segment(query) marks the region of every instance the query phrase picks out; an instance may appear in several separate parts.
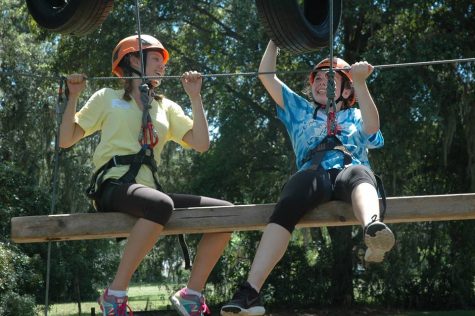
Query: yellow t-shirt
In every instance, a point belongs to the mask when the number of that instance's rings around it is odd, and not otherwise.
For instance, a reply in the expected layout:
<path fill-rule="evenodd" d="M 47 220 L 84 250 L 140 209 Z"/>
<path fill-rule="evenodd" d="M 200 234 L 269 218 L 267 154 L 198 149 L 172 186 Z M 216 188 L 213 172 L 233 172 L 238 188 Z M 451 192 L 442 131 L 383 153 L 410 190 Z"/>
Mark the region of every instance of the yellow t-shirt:
<path fill-rule="evenodd" d="M 93 162 L 96 170 L 109 161 L 113 156 L 135 154 L 142 148 L 138 140 L 141 127 L 142 112 L 133 99 L 129 102 L 123 99 L 124 90 L 114 90 L 107 87 L 94 93 L 84 106 L 75 116 L 75 121 L 85 132 L 84 138 L 100 130 L 101 140 L 93 155 Z M 150 113 L 153 124 L 158 133 L 159 142 L 154 148 L 154 156 L 158 166 L 160 162 L 160 155 L 166 143 L 171 140 L 176 142 L 186 148 L 190 146 L 182 140 L 183 136 L 192 128 L 193 122 L 191 118 L 185 115 L 181 107 L 172 101 L 164 98 L 160 101 L 154 100 L 151 105 Z M 155 186 L 151 171 L 146 165 L 142 165 L 136 178 L 136 182 L 154 188 Z M 129 165 L 110 168 L 104 178 L 119 178 L 129 170 Z"/>

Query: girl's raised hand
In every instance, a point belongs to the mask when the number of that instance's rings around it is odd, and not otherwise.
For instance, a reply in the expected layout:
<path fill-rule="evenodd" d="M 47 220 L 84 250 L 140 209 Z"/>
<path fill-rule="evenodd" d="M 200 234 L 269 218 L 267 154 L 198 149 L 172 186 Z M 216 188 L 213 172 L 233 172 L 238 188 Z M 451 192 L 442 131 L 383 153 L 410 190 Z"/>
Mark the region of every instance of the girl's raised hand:
<path fill-rule="evenodd" d="M 86 76 L 83 74 L 72 74 L 67 77 L 67 86 L 69 93 L 69 97 L 75 97 L 79 96 L 81 92 L 85 89 L 86 83 Z"/>
<path fill-rule="evenodd" d="M 196 71 L 188 71 L 183 74 L 181 78 L 181 81 L 186 92 L 190 98 L 197 96 L 200 94 L 202 85 L 202 77 L 200 73 Z"/>
<path fill-rule="evenodd" d="M 351 70 L 350 70 L 352 77 L 354 81 L 364 81 L 373 72 L 374 68 L 372 65 L 365 61 L 361 61 L 363 62 L 357 62 L 352 65 L 351 66 Z"/>

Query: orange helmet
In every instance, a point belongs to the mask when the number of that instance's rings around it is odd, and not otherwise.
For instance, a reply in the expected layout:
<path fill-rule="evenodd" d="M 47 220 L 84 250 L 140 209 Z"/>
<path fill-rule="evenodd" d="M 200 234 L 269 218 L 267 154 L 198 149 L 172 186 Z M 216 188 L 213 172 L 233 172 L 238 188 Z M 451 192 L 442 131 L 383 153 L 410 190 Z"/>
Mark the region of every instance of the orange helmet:
<path fill-rule="evenodd" d="M 336 72 L 340 73 L 344 77 L 351 83 L 353 83 L 352 77 L 350 72 L 351 66 L 347 62 L 340 58 L 334 57 L 332 67 L 337 68 Z M 312 85 L 315 77 L 316 71 L 320 69 L 329 69 L 330 65 L 329 58 L 326 58 L 318 63 L 314 68 L 309 77 L 309 81 L 310 85 Z M 351 106 L 355 104 L 356 100 L 354 93 L 353 92 L 348 101 L 348 106 Z"/>
<path fill-rule="evenodd" d="M 122 60 L 127 54 L 135 52 L 139 52 L 140 49 L 138 39 L 139 39 L 138 35 L 134 35 L 125 38 L 120 41 L 116 46 L 113 51 L 112 56 L 112 73 L 119 77 L 123 77 L 124 73 L 122 68 L 119 65 Z M 161 42 L 152 36 L 144 34 L 140 36 L 142 43 L 142 50 L 159 50 L 163 57 L 163 62 L 166 64 L 169 58 L 169 53 L 164 47 Z"/>

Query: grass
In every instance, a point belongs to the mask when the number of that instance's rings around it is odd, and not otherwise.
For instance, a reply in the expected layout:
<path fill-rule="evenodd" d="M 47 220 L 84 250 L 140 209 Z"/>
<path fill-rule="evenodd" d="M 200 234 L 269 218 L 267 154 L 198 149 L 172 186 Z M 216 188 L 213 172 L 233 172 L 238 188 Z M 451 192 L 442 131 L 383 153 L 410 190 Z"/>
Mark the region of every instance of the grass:
<path fill-rule="evenodd" d="M 475 315 L 475 311 L 431 311 L 429 312 L 411 312 L 395 315 L 398 316 L 471 316 Z"/>
<path fill-rule="evenodd" d="M 158 310 L 169 309 L 169 302 L 168 297 L 172 294 L 170 289 L 175 287 L 169 287 L 153 285 L 139 285 L 130 287 L 128 295 L 129 295 L 129 306 L 135 311 Z M 65 303 L 61 304 L 50 305 L 48 315 L 53 316 L 78 316 L 78 307 L 76 303 Z M 100 311 L 99 306 L 96 302 L 82 302 L 81 305 L 82 311 L 82 315 L 90 315 L 91 308 L 95 308 L 97 315 Z M 41 312 L 37 315 L 43 315 L 44 311 L 44 306 L 40 306 Z"/>
<path fill-rule="evenodd" d="M 173 289 L 177 289 L 180 286 L 168 285 L 167 287 L 154 285 L 139 285 L 130 287 L 129 292 L 129 304 L 133 311 L 138 311 L 165 310 L 170 309 L 170 306 L 168 298 L 172 293 Z M 81 302 L 82 311 L 82 315 L 78 315 L 78 309 L 77 304 L 73 303 L 56 304 L 50 305 L 50 309 L 47 315 L 54 316 L 89 316 L 91 312 L 91 308 L 95 308 L 96 314 L 97 315 L 101 314 L 97 302 Z M 471 316 L 475 315 L 475 310 L 470 311 L 430 311 L 404 312 L 393 315 L 394 316 Z M 40 316 L 44 314 L 44 306 L 38 306 L 39 310 L 37 315 Z M 315 311 L 315 315 L 322 315 L 320 311 Z M 214 311 L 213 315 L 218 315 L 218 311 Z M 311 316 L 311 313 L 306 312 L 305 314 Z"/>

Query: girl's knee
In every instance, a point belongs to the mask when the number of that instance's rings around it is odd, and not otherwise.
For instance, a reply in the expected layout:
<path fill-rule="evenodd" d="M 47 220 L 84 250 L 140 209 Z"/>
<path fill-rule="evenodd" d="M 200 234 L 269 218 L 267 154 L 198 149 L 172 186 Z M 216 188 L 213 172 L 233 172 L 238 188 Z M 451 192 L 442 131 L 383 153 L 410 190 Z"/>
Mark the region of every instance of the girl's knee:
<path fill-rule="evenodd" d="M 159 224 L 164 225 L 168 222 L 172 214 L 174 208 L 174 204 L 172 199 L 166 195 L 162 194 L 161 196 L 150 200 L 144 206 L 144 210 L 145 218 L 153 221 Z"/>
<path fill-rule="evenodd" d="M 377 182 L 374 174 L 371 169 L 363 165 L 352 165 L 342 172 L 342 175 L 338 181 L 344 183 L 348 187 L 348 191 L 351 192 L 355 190 L 359 186 L 362 184 L 366 184 L 372 186 L 375 190 L 377 187 Z"/>
<path fill-rule="evenodd" d="M 276 206 L 276 210 L 281 210 L 284 212 L 292 212 L 293 209 L 298 209 L 305 208 L 305 206 L 309 204 L 310 201 L 306 201 L 302 196 L 292 195 L 288 195 L 280 198 Z"/>
<path fill-rule="evenodd" d="M 371 169 L 366 166 L 362 165 L 352 165 L 347 168 L 348 176 L 349 177 L 362 177 L 360 176 L 367 177 L 372 177 L 373 175 L 373 173 Z"/>
<path fill-rule="evenodd" d="M 277 224 L 287 229 L 291 234 L 295 227 L 295 226 L 303 216 L 311 207 L 309 201 L 304 201 L 301 197 L 297 196 L 284 196 L 286 197 L 281 197 L 275 207 L 273 214 L 271 215 L 270 222 Z"/>

